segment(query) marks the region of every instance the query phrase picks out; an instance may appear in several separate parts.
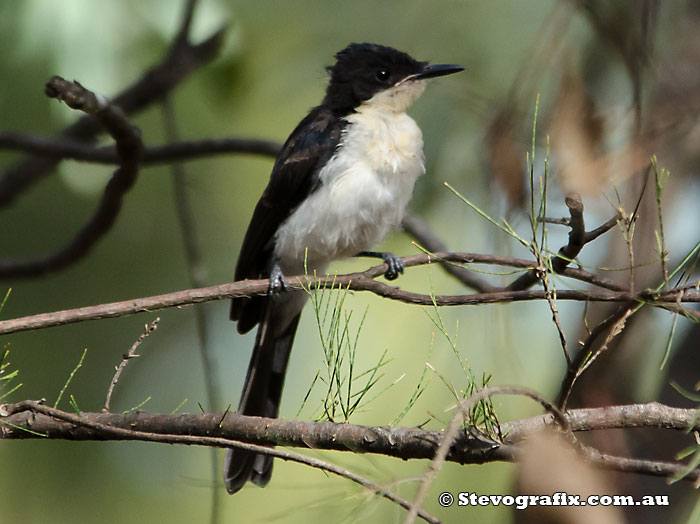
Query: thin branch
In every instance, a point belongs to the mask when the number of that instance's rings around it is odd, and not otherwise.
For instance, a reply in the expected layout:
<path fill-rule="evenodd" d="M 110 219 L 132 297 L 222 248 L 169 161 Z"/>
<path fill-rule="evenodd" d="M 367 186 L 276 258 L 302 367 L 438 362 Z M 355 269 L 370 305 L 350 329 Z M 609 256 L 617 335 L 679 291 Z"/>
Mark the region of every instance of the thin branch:
<path fill-rule="evenodd" d="M 51 254 L 27 260 L 0 260 L 0 278 L 39 276 L 63 268 L 85 256 L 103 235 L 111 229 L 121 208 L 123 197 L 135 183 L 138 172 L 142 144 L 139 130 L 131 124 L 123 111 L 112 104 L 105 98 L 86 89 L 77 82 L 70 82 L 55 76 L 46 85 L 46 96 L 63 101 L 71 108 L 80 110 L 94 117 L 115 140 L 120 163 L 106 187 L 97 210 L 88 222 L 65 247 Z"/>
<path fill-rule="evenodd" d="M 203 288 L 186 290 L 160 295 L 23 317 L 0 321 L 0 335 L 106 318 L 115 318 L 147 311 L 152 311 L 217 300 L 267 294 L 269 287 L 269 279 L 247 280 Z M 368 291 L 387 298 L 415 305 L 442 306 L 477 305 L 522 301 L 542 300 L 546 298 L 545 292 L 540 290 L 508 291 L 462 295 L 442 295 L 434 296 L 406 291 L 372 279 L 384 274 L 387 265 L 383 264 L 362 272 L 338 276 L 324 276 L 312 281 L 305 276 L 287 277 L 288 290 L 318 289 L 341 285 L 357 291 Z M 402 258 L 406 268 L 442 259 L 467 263 L 491 263 L 504 264 L 529 263 L 517 259 L 465 253 L 437 253 L 433 256 L 424 254 Z M 650 301 L 648 294 L 632 295 L 626 292 L 598 292 L 567 290 L 560 290 L 557 294 L 559 300 L 614 302 Z M 672 290 L 654 296 L 649 305 L 667 308 L 675 307 L 679 294 Z M 682 301 L 688 303 L 700 302 L 700 290 L 683 292 Z"/>
<path fill-rule="evenodd" d="M 540 273 L 540 277 L 545 293 L 548 305 L 552 314 L 552 319 L 558 334 L 561 346 L 566 360 L 567 366 L 571 365 L 571 357 L 567 345 L 567 341 L 560 321 L 558 308 L 556 302 L 556 289 L 550 281 L 550 273 L 552 270 L 552 264 L 551 259 L 544 258 L 541 251 L 535 249 L 534 251 L 540 266 L 546 266 L 546 270 Z"/>
<path fill-rule="evenodd" d="M 188 160 L 195 160 L 220 154 L 250 154 L 276 158 L 281 146 L 278 142 L 260 139 L 259 138 L 218 138 L 193 141 L 179 141 L 157 146 L 144 147 L 141 161 L 141 165 L 155 165 Z M 113 146 L 98 147 L 71 139 L 42 137 L 28 134 L 0 131 L 0 149 L 13 150 L 60 159 L 68 159 L 108 165 L 119 163 L 119 158 Z"/>
<path fill-rule="evenodd" d="M 678 408 L 668 406 L 655 402 L 638 404 L 574 409 L 566 411 L 566 416 L 573 432 L 580 432 L 613 429 L 647 428 L 670 429 L 685 432 L 696 430 L 700 430 L 700 420 L 697 409 Z M 502 424 L 502 430 L 505 435 L 505 442 L 512 444 L 518 443 L 531 434 L 538 432 L 555 423 L 552 414 L 546 414 L 538 416 Z"/>
<path fill-rule="evenodd" d="M 570 222 L 570 218 L 557 218 L 547 217 L 541 218 L 543 217 L 537 217 L 537 222 L 542 223 L 547 223 L 551 224 L 569 226 Z"/>
<path fill-rule="evenodd" d="M 104 412 L 109 412 L 112 393 L 123 371 L 128 363 L 131 359 L 140 357 L 140 355 L 136 354 L 136 351 L 143 341 L 157 328 L 160 318 L 156 318 L 154 321 L 146 325 L 144 331 L 134 343 L 126 354 L 124 354 L 120 363 L 116 368 L 115 373 L 109 385 L 104 406 L 102 410 Z"/>
<path fill-rule="evenodd" d="M 175 36 L 171 45 L 171 49 L 175 52 L 181 48 L 186 48 L 189 44 L 189 40 L 190 32 L 196 8 L 198 4 L 198 0 L 186 0 L 185 7 L 178 32 Z"/>
<path fill-rule="evenodd" d="M 604 454 L 592 448 L 585 448 L 584 451 L 588 459 L 600 467 L 606 469 L 629 473 L 637 473 L 654 476 L 664 477 L 669 479 L 678 478 L 695 483 L 700 480 L 700 469 L 694 469 L 687 473 L 687 465 L 679 463 L 673 463 L 658 461 L 615 456 Z"/>
<path fill-rule="evenodd" d="M 600 226 L 592 231 L 586 232 L 584 239 L 585 244 L 591 242 L 614 227 L 622 218 L 621 212 L 616 214 L 616 215 Z"/>

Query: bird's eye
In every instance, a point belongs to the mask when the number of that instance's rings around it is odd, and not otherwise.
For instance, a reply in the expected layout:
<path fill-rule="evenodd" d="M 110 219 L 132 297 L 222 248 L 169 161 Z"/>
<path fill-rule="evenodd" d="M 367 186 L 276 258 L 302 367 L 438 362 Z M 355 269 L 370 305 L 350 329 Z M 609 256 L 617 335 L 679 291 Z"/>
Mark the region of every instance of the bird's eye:
<path fill-rule="evenodd" d="M 381 69 L 376 72 L 376 77 L 378 81 L 384 82 L 388 80 L 390 76 L 390 74 L 388 70 L 384 69 Z"/>

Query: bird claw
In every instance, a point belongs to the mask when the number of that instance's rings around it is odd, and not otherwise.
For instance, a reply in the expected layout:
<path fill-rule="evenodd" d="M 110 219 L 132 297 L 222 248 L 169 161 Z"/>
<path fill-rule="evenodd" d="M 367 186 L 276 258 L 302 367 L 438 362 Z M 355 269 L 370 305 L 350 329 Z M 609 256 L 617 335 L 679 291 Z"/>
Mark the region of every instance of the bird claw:
<path fill-rule="evenodd" d="M 382 257 L 383 261 L 387 264 L 388 268 L 385 272 L 384 275 L 386 279 L 391 281 L 397 279 L 399 275 L 404 273 L 404 265 L 401 259 L 397 256 L 391 253 L 384 253 Z"/>

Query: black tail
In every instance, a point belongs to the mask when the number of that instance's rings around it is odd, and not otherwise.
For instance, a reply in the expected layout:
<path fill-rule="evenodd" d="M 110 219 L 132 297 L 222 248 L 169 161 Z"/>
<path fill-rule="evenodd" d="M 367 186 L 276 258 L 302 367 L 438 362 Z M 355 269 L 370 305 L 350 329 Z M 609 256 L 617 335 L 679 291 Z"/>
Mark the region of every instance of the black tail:
<path fill-rule="evenodd" d="M 264 319 L 259 325 L 256 339 L 247 374 L 238 412 L 243 415 L 273 418 L 277 417 L 289 357 L 300 316 L 298 312 L 290 321 L 285 307 L 279 308 L 273 306 L 274 302 L 269 300 L 265 313 Z M 240 449 L 232 448 L 227 450 L 224 466 L 224 478 L 227 490 L 231 495 L 241 489 L 248 480 L 262 487 L 268 483 L 272 472 L 272 457 Z"/>

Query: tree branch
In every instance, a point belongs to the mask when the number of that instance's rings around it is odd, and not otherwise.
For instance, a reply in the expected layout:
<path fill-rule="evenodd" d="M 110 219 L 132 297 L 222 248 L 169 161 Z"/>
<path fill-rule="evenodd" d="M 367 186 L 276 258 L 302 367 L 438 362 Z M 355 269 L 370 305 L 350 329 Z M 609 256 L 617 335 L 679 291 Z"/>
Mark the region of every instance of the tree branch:
<path fill-rule="evenodd" d="M 138 313 L 218 300 L 267 294 L 269 287 L 269 279 L 242 281 L 196 289 L 190 289 L 166 294 L 30 316 L 0 321 L 0 335 L 106 318 L 114 318 Z M 433 306 L 481 305 L 497 303 L 546 299 L 546 293 L 540 290 L 508 291 L 462 295 L 441 295 L 435 296 L 405 291 L 373 279 L 385 273 L 386 265 L 382 264 L 361 272 L 338 276 L 323 276 L 313 280 L 303 276 L 287 277 L 288 289 L 301 290 L 307 285 L 312 289 L 342 286 L 357 291 L 368 291 L 387 298 L 411 304 Z M 401 258 L 406 268 L 443 260 L 457 261 L 467 263 L 499 264 L 518 267 L 527 267 L 528 261 L 504 257 L 466 253 L 437 253 L 433 255 L 422 254 Z M 619 302 L 644 301 L 649 300 L 647 294 L 633 295 L 626 292 L 600 292 L 568 290 L 559 290 L 556 297 L 560 300 Z M 661 307 L 677 307 L 678 294 L 673 290 L 656 295 L 651 305 Z M 691 303 L 700 302 L 700 291 L 684 291 L 681 301 Z"/>
<path fill-rule="evenodd" d="M 236 447 L 317 468 L 350 480 L 359 484 L 373 492 L 409 510 L 410 502 L 369 480 L 350 471 L 325 461 L 284 450 L 274 449 L 266 446 L 238 441 L 220 437 L 204 436 L 193 436 L 185 434 L 159 434 L 112 426 L 97 422 L 87 420 L 84 414 L 78 416 L 45 406 L 41 402 L 25 401 L 18 404 L 0 406 L 0 417 L 4 417 L 11 409 L 18 409 L 22 412 L 29 412 L 32 417 L 47 417 L 60 420 L 63 425 L 85 428 L 99 432 L 102 436 L 97 440 L 130 440 L 188 445 L 199 445 L 215 447 Z M 5 422 L 5 425 L 0 425 L 0 439 L 5 438 L 6 431 L 13 432 L 19 427 L 0 418 L 0 422 Z M 419 515 L 429 523 L 439 524 L 438 520 L 422 510 Z M 23 433 L 39 435 L 35 429 Z M 221 418 L 217 426 L 221 427 L 222 423 Z"/>
<path fill-rule="evenodd" d="M 236 413 L 218 414 L 184 414 L 170 415 L 135 412 L 126 414 L 92 413 L 71 414 L 31 401 L 0 405 L 0 439 L 27 439 L 46 438 L 60 440 L 136 440 L 165 443 L 222 447 L 256 445 L 254 450 L 287 459 L 268 446 L 274 444 L 282 446 L 380 454 L 403 459 L 433 459 L 445 432 L 405 427 L 363 426 L 325 422 L 305 422 L 244 416 Z M 573 432 L 640 427 L 673 429 L 679 431 L 700 430 L 697 410 L 676 408 L 655 403 L 572 410 L 564 414 Z M 516 445 L 531 434 L 556 423 L 552 414 L 502 424 L 502 431 L 508 433 L 505 443 L 491 441 L 478 434 L 459 430 L 444 460 L 463 464 L 480 464 L 498 461 L 518 461 L 520 451 Z M 589 450 L 589 457 L 598 465 L 604 468 L 660 476 L 676 475 L 687 467 L 682 464 L 608 456 Z M 700 476 L 700 471 L 695 469 L 684 480 L 696 481 Z"/>
<path fill-rule="evenodd" d="M 103 412 L 109 412 L 111 399 L 114 389 L 120 378 L 121 374 L 131 359 L 141 357 L 135 352 L 142 343 L 151 333 L 157 329 L 160 318 L 156 318 L 154 321 L 146 325 L 144 331 L 132 345 L 126 354 L 124 354 L 120 363 L 115 369 L 115 373 L 109 385 L 104 406 L 102 409 Z"/>
<path fill-rule="evenodd" d="M 552 259 L 552 268 L 553 272 L 559 274 L 569 265 L 570 261 L 576 258 L 586 243 L 587 235 L 584 222 L 583 213 L 583 204 L 579 195 L 574 193 L 566 195 L 565 202 L 569 210 L 570 217 L 566 224 L 571 228 L 568 243 L 560 249 L 557 256 Z M 540 275 L 546 269 L 537 267 L 529 271 L 517 279 L 506 288 L 509 290 L 519 290 L 526 289 L 533 285 L 541 279 Z M 595 236 L 591 236 L 591 240 L 602 234 L 603 233 L 599 233 Z M 616 222 L 608 227 L 608 230 L 614 226 Z M 597 231 L 606 226 L 604 225 L 596 229 Z"/>
<path fill-rule="evenodd" d="M 670 429 L 686 432 L 700 429 L 700 420 L 697 409 L 679 408 L 668 406 L 655 402 L 648 403 L 614 406 L 609 406 L 598 408 L 584 408 L 568 410 L 565 415 L 573 432 L 580 432 L 613 429 L 649 428 Z M 523 440 L 529 434 L 537 432 L 555 424 L 552 413 L 502 424 L 501 428 L 505 436 L 505 442 L 515 444 Z"/>
<path fill-rule="evenodd" d="M 269 157 L 276 157 L 281 147 L 278 142 L 260 139 L 259 138 L 218 138 L 193 141 L 179 141 L 157 146 L 144 147 L 141 161 L 141 165 L 155 165 L 187 160 L 194 160 L 219 154 L 251 154 Z M 42 137 L 34 135 L 0 131 L 0 149 L 16 150 L 59 159 L 68 159 L 109 165 L 119 163 L 119 158 L 113 146 L 98 147 L 71 139 Z"/>

